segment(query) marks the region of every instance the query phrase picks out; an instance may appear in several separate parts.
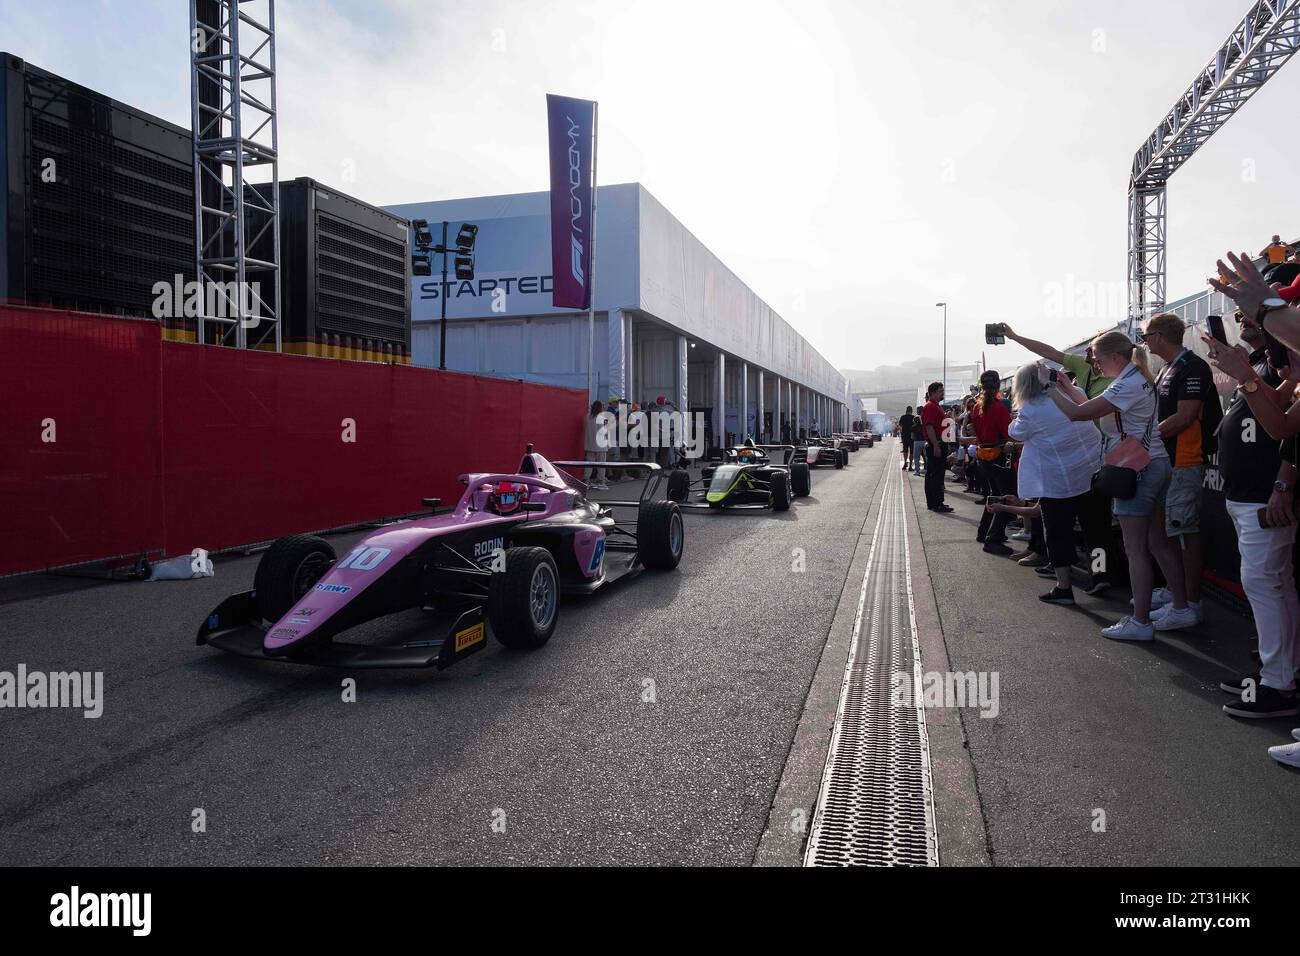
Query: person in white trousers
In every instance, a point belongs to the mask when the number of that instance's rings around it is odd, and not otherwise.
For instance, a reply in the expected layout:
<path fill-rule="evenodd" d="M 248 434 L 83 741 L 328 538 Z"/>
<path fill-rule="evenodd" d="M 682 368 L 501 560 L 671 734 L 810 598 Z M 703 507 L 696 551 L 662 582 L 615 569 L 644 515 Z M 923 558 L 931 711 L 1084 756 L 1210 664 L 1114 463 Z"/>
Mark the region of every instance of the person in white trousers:
<path fill-rule="evenodd" d="M 1211 362 L 1240 385 L 1220 428 L 1219 466 L 1224 485 L 1226 507 L 1237 533 L 1241 565 L 1240 579 L 1255 618 L 1261 664 L 1260 671 L 1220 685 L 1240 698 L 1222 709 L 1229 715 L 1251 719 L 1297 715 L 1295 672 L 1300 663 L 1300 602 L 1293 575 L 1292 550 L 1297 532 L 1294 497 L 1296 477 L 1294 436 L 1300 431 L 1300 407 L 1294 403 L 1294 383 L 1282 383 L 1265 360 L 1263 333 L 1251 319 L 1237 313 L 1243 340 L 1258 350 L 1252 355 L 1242 347 L 1230 348 L 1210 338 L 1207 343 Z M 1270 748 L 1270 755 L 1282 762 L 1300 767 L 1300 745 Z"/>
<path fill-rule="evenodd" d="M 608 449 L 601 446 L 600 435 L 604 405 L 599 401 L 593 401 L 585 428 L 584 442 L 586 459 L 590 462 L 607 462 Z M 591 467 L 587 476 L 592 490 L 607 490 L 608 486 L 605 482 L 605 469 Z"/>

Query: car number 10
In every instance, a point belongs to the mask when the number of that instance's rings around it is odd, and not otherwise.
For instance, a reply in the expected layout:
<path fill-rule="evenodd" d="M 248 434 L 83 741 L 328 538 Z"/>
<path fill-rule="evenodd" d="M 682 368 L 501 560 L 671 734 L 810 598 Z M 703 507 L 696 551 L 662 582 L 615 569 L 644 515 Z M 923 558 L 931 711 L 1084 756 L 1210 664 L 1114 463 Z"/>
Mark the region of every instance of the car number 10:
<path fill-rule="evenodd" d="M 391 549 L 362 546 L 354 550 L 339 564 L 337 569 L 350 569 L 360 571 L 371 571 L 380 565 L 391 553 Z"/>

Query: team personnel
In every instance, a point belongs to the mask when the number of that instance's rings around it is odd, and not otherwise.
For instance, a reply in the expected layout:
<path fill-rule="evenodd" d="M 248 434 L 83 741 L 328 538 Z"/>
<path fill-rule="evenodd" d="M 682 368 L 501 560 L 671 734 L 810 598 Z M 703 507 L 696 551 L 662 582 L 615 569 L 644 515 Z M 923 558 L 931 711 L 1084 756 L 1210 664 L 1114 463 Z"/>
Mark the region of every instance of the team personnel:
<path fill-rule="evenodd" d="M 925 491 L 928 509 L 938 513 L 951 513 L 954 509 L 944 503 L 944 475 L 948 453 L 945 431 L 946 416 L 941 404 L 944 398 L 944 385 L 935 381 L 927 388 L 927 400 L 921 412 L 921 421 L 925 456 Z"/>
<path fill-rule="evenodd" d="M 998 371 L 986 370 L 980 377 L 981 397 L 972 405 L 971 420 L 976 441 L 973 452 L 980 483 L 980 492 L 985 496 L 1006 496 L 1016 492 L 1015 474 L 1001 464 L 1010 435 L 1011 416 L 999 393 L 1001 379 Z M 1011 515 L 1006 512 L 994 513 L 984 509 L 976 536 L 985 552 L 1005 556 L 1011 555 L 1013 551 L 1006 543 L 1006 527 Z"/>
<path fill-rule="evenodd" d="M 913 436 L 918 420 L 914 414 L 912 406 L 907 406 L 905 413 L 898 420 L 898 432 L 902 448 L 903 463 L 902 470 L 907 470 L 912 466 L 913 456 Z"/>
<path fill-rule="evenodd" d="M 1151 318 L 1140 340 L 1166 363 L 1157 378 L 1159 430 L 1173 467 L 1165 504 L 1165 532 L 1179 547 L 1175 549 L 1182 568 L 1191 613 L 1185 626 L 1195 626 L 1203 621 L 1200 590 L 1204 564 L 1204 544 L 1200 529 L 1202 490 L 1208 456 L 1217 450 L 1216 431 L 1223 415 L 1209 364 L 1182 345 L 1186 327 L 1175 313 L 1161 313 Z M 1153 592 L 1152 609 L 1168 608 L 1173 595 L 1166 587 Z"/>

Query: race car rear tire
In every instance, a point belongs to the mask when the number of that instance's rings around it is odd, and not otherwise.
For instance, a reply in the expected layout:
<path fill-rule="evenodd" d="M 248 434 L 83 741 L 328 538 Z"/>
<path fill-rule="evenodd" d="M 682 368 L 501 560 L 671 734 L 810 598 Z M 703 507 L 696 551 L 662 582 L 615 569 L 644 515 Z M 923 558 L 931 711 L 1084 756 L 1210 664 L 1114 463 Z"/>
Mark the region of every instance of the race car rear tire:
<path fill-rule="evenodd" d="M 671 501 L 644 502 L 639 510 L 637 522 L 637 539 L 638 557 L 646 568 L 657 570 L 672 570 L 679 564 L 684 548 L 684 522 L 678 505 Z"/>
<path fill-rule="evenodd" d="M 254 578 L 255 601 L 258 612 L 263 619 L 274 622 L 283 617 L 317 582 L 335 562 L 337 557 L 333 547 L 324 539 L 309 535 L 293 535 L 277 539 L 260 559 Z"/>
<path fill-rule="evenodd" d="M 791 466 L 791 488 L 795 497 L 805 497 L 811 494 L 811 476 L 809 466 L 805 464 L 797 463 Z"/>
<path fill-rule="evenodd" d="M 688 472 L 680 469 L 674 469 L 669 473 L 667 487 L 667 499 L 674 502 L 683 502 L 688 499 L 690 488 L 690 477 Z"/>
<path fill-rule="evenodd" d="M 792 495 L 790 490 L 789 477 L 785 472 L 775 472 L 772 476 L 770 485 L 773 511 L 784 512 L 791 508 Z"/>
<path fill-rule="evenodd" d="M 516 547 L 505 550 L 505 569 L 491 575 L 486 608 L 488 620 L 497 641 L 511 649 L 530 650 L 540 648 L 550 639 L 558 623 L 560 592 L 560 579 L 555 560 L 547 549 L 540 547 Z"/>

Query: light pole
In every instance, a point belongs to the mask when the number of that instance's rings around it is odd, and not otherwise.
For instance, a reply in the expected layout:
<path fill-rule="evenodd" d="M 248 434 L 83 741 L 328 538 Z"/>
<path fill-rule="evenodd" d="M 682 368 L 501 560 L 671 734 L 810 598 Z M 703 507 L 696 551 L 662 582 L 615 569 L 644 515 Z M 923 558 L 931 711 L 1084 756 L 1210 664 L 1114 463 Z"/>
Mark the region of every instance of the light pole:
<path fill-rule="evenodd" d="M 947 358 L 947 302 L 940 302 L 935 305 L 943 309 L 943 369 L 942 380 L 946 390 Z"/>
<path fill-rule="evenodd" d="M 442 257 L 442 283 L 439 294 L 441 309 L 439 360 L 439 369 L 446 370 L 446 344 L 448 281 L 448 256 L 453 256 L 455 273 L 458 280 L 472 280 L 474 276 L 474 250 L 478 227 L 470 223 L 462 223 L 453 248 L 448 245 L 448 222 L 442 222 L 442 244 L 434 245 L 428 221 L 420 219 L 410 221 L 414 234 L 412 261 L 412 274 L 419 276 L 432 276 L 432 256 L 439 253 Z"/>

